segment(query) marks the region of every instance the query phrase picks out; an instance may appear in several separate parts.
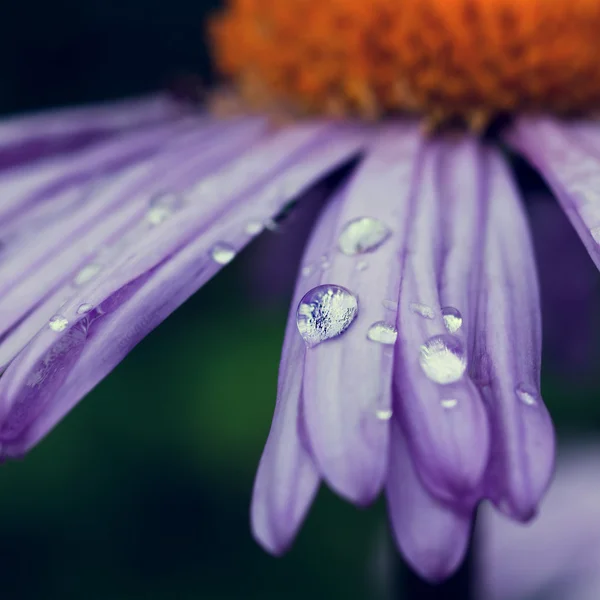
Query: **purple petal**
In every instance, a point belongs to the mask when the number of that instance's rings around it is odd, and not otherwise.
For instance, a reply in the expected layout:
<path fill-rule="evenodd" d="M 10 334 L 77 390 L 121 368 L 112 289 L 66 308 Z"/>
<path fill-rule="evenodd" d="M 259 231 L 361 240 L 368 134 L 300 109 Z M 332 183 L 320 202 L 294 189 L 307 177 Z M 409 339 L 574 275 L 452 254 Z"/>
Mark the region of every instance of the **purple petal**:
<path fill-rule="evenodd" d="M 539 392 L 541 352 L 541 324 L 537 275 L 528 226 L 519 197 L 506 166 L 498 155 L 490 152 L 490 179 L 489 222 L 486 241 L 483 279 L 479 311 L 479 325 L 476 349 L 477 359 L 475 376 L 479 381 L 488 409 L 492 431 L 492 450 L 487 479 L 488 494 L 500 508 L 515 518 L 526 520 L 534 514 L 538 503 L 547 488 L 552 473 L 554 452 L 554 434 L 552 424 Z"/>
<path fill-rule="evenodd" d="M 481 224 L 485 216 L 486 191 L 483 185 L 486 167 L 481 150 L 473 140 L 468 139 L 460 143 L 441 142 L 429 145 L 424 157 L 403 265 L 397 322 L 399 332 L 394 380 L 397 397 L 395 405 L 421 478 L 430 491 L 444 501 L 473 502 L 486 468 L 489 444 L 488 420 L 478 390 L 466 375 L 464 364 L 471 360 L 476 313 L 475 293 L 479 285 L 479 261 L 484 231 Z M 447 325 L 443 314 L 454 310 L 463 321 Z M 456 350 L 453 354 L 445 351 L 451 346 Z"/>
<path fill-rule="evenodd" d="M 164 222 L 148 231 L 140 238 L 127 239 L 100 273 L 87 284 L 75 290 L 63 306 L 54 310 L 69 322 L 62 331 L 45 326 L 11 363 L 0 380 L 0 437 L 4 442 L 4 454 L 11 456 L 22 454 L 48 432 L 68 410 L 122 359 L 138 342 L 215 273 L 225 261 L 215 255 L 215 246 L 220 243 L 237 250 L 247 243 L 255 233 L 248 232 L 247 223 L 255 219 L 262 221 L 278 213 L 288 200 L 354 154 L 360 146 L 363 135 L 358 131 L 343 131 L 332 126 L 310 124 L 283 130 L 258 143 L 243 156 L 224 166 L 208 179 L 203 171 L 197 174 L 201 181 L 185 194 L 186 201 Z M 71 335 L 71 329 L 84 331 L 85 340 L 76 347 L 60 340 Z M 81 315 L 83 305 L 91 309 Z M 273 184 L 281 191 L 273 194 Z"/>
<path fill-rule="evenodd" d="M 120 132 L 172 120 L 184 114 L 184 107 L 163 95 L 156 95 L 151 97 L 80 108 L 63 109 L 39 114 L 13 117 L 0 124 L 0 170 L 36 160 L 45 156 L 78 150 L 90 144 Z"/>
<path fill-rule="evenodd" d="M 579 600 L 597 598 L 600 581 L 598 570 L 600 566 L 600 531 L 596 525 L 600 520 L 600 449 L 592 445 L 570 450 L 559 460 L 556 475 L 548 493 L 541 504 L 538 517 L 526 527 L 511 522 L 487 506 L 481 507 L 478 518 L 478 530 L 479 551 L 476 556 L 481 600 L 517 600 L 535 597 L 550 597 L 556 600 L 564 598 Z M 556 595 L 546 596 L 551 589 Z M 595 596 L 589 593 L 591 589 L 595 589 Z"/>
<path fill-rule="evenodd" d="M 411 459 L 406 441 L 398 423 L 392 422 L 388 481 L 386 489 L 389 513 L 398 547 L 409 564 L 424 579 L 434 582 L 442 580 L 452 574 L 462 562 L 469 542 L 471 523 L 471 515 L 467 513 L 463 514 L 443 505 L 432 497 L 420 482 Z"/>
<path fill-rule="evenodd" d="M 587 128 L 580 125 L 569 126 L 549 119 L 528 119 L 520 119 L 509 133 L 508 139 L 516 149 L 524 155 L 548 183 L 598 268 L 600 266 L 600 129 L 592 122 Z"/>
<path fill-rule="evenodd" d="M 307 280 L 302 288 L 305 292 L 316 285 L 333 284 L 345 287 L 358 297 L 359 311 L 355 322 L 342 336 L 307 350 L 304 377 L 304 401 L 307 429 L 315 459 L 323 476 L 335 491 L 354 502 L 364 504 L 373 500 L 382 488 L 386 472 L 389 419 L 391 412 L 393 348 L 367 339 L 367 334 L 374 323 L 387 320 L 393 326 L 393 313 L 384 304 L 385 300 L 397 298 L 400 274 L 399 257 L 403 248 L 410 205 L 410 190 L 422 138 L 416 125 L 399 126 L 384 129 L 373 142 L 366 157 L 347 186 L 339 192 L 333 202 L 340 205 L 338 219 L 322 223 L 318 233 L 323 239 L 323 259 L 305 258 L 303 264 L 318 273 L 317 281 Z M 372 252 L 348 256 L 338 249 L 339 238 L 350 222 L 362 217 L 375 218 L 391 231 L 391 236 Z"/>

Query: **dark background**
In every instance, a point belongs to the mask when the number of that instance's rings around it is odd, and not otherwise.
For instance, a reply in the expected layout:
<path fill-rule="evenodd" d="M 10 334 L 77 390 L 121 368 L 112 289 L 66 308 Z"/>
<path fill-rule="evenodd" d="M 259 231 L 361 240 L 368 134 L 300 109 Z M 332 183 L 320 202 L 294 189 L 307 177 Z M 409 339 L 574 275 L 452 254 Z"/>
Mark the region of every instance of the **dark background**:
<path fill-rule="evenodd" d="M 290 288 L 285 286 L 268 301 L 248 284 L 259 256 L 269 253 L 254 246 L 150 335 L 67 419 L 22 462 L 5 464 L 0 471 L 0 599 L 168 600 L 344 598 L 348 600 L 380 597 L 386 570 L 387 530 L 383 503 L 361 512 L 323 490 L 293 550 L 283 559 L 271 559 L 251 540 L 248 509 L 254 474 L 270 424 L 276 389 L 276 377 Z M 0 13 L 0 114 L 127 96 L 161 88 L 178 77 L 192 74 L 210 80 L 209 60 L 203 36 L 203 19 L 216 2 L 175 0 L 67 1 L 56 2 L 4 0 Z M 586 378 L 566 381 L 546 373 L 543 391 L 561 434 L 599 428 L 600 410 Z"/>

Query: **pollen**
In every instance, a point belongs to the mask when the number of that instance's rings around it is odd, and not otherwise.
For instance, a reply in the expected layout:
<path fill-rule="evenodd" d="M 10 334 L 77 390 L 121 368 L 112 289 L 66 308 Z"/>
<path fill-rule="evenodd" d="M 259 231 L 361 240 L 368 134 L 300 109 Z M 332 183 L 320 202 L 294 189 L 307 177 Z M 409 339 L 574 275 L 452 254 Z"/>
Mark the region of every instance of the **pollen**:
<path fill-rule="evenodd" d="M 432 123 L 457 119 L 479 129 L 496 116 L 521 112 L 549 112 L 562 115 L 597 113 L 600 108 L 600 0 L 230 0 L 228 8 L 210 23 L 216 62 L 222 74 L 232 79 L 244 104 L 260 110 L 281 107 L 296 114 L 326 114 L 330 116 L 358 116 L 373 119 L 396 113 L 418 113 Z"/>

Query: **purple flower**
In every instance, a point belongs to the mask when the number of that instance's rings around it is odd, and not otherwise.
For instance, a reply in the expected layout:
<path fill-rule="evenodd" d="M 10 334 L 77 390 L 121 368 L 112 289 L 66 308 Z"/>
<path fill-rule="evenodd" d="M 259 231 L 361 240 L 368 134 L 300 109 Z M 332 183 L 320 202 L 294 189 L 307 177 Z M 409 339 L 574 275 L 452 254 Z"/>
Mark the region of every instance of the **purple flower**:
<path fill-rule="evenodd" d="M 500 144 L 507 144 L 528 161 L 546 181 L 595 263 L 600 265 L 600 128 L 591 122 L 517 116 L 490 144 L 473 134 L 429 136 L 410 118 L 391 118 L 370 122 L 312 117 L 282 126 L 259 114 L 218 119 L 212 112 L 185 108 L 160 97 L 138 102 L 13 120 L 0 127 L 0 241 L 0 452 L 6 458 L 23 456 L 146 335 L 294 203 L 326 195 L 301 262 L 284 343 L 274 420 L 256 478 L 251 511 L 254 536 L 267 550 L 278 555 L 290 546 L 322 481 L 351 502 L 365 506 L 385 491 L 396 541 L 406 560 L 426 579 L 442 580 L 460 565 L 470 535 L 472 514 L 480 500 L 487 499 L 513 520 L 531 520 L 550 482 L 554 455 L 554 432 L 539 390 L 541 351 L 540 297 L 531 236 L 520 193 Z M 278 28 L 257 19 L 258 41 L 239 32 L 232 39 L 266 62 L 276 91 L 280 66 L 301 95 L 314 83 L 314 98 L 335 107 L 337 87 L 286 68 L 259 46 Z M 335 82 L 348 92 L 342 99 L 374 117 L 372 101 L 381 100 L 383 110 L 415 108 L 403 93 L 368 96 L 372 80 Z M 451 103 L 446 117 L 458 116 L 476 124 L 482 114 L 454 98 L 456 79 L 437 92 Z M 244 94 L 254 101 L 262 90 L 244 69 L 245 53 L 224 57 L 231 70 L 241 69 Z M 539 87 L 521 99 L 540 109 L 557 109 L 554 95 L 538 98 Z M 435 101 L 419 83 L 412 92 L 426 96 L 418 107 L 435 117 Z M 482 101 L 494 115 L 503 110 L 492 87 Z M 395 25 L 425 27 L 408 9 Z M 473 82 L 455 75 L 471 96 Z M 235 28 L 243 9 L 264 3 L 240 3 Z M 582 98 L 565 94 L 567 108 Z M 281 53 L 276 59 L 296 61 L 297 55 Z"/>
<path fill-rule="evenodd" d="M 568 449 L 558 463 L 556 476 L 547 496 L 541 504 L 539 517 L 526 527 L 520 527 L 510 522 L 487 507 L 481 507 L 478 523 L 478 541 L 480 551 L 477 556 L 477 567 L 479 586 L 478 598 L 482 600 L 524 600 L 532 598 L 591 600 L 598 597 L 600 582 L 598 571 L 600 563 L 600 532 L 597 525 L 600 518 L 599 449 L 594 446 L 580 446 Z"/>

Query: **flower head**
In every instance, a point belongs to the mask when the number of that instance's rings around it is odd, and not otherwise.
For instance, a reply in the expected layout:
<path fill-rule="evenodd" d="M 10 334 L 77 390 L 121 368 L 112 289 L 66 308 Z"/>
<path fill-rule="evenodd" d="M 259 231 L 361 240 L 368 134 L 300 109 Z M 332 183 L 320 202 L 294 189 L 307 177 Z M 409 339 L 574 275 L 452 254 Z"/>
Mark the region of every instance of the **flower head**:
<path fill-rule="evenodd" d="M 549 185 L 596 264 L 600 264 L 599 127 L 590 121 L 565 122 L 521 113 L 587 113 L 599 103 L 600 83 L 596 53 L 600 10 L 592 0 L 521 3 L 509 0 L 328 2 L 238 0 L 214 27 L 218 62 L 237 81 L 242 106 L 323 114 L 282 126 L 274 124 L 269 113 L 240 114 L 224 119 L 157 98 L 132 105 L 22 119 L 0 126 L 0 153 L 6 167 L 0 174 L 0 371 L 0 447 L 3 457 L 20 456 L 31 448 L 152 329 L 172 312 L 293 203 L 315 193 L 328 195 L 302 259 L 284 342 L 275 415 L 256 479 L 251 509 L 254 537 L 271 552 L 280 553 L 290 546 L 322 481 L 351 502 L 364 506 L 385 491 L 397 544 L 410 564 L 427 579 L 443 579 L 459 565 L 468 542 L 473 511 L 484 497 L 512 519 L 526 521 L 533 516 L 552 476 L 554 431 L 540 394 L 541 334 L 540 301 L 532 241 L 522 198 L 502 148 L 507 144 L 533 164 Z M 426 136 L 417 122 L 397 112 L 419 112 L 434 122 L 459 118 L 474 128 L 507 111 L 516 118 L 495 137 L 483 140 L 472 134 Z M 369 123 L 355 116 L 386 117 Z M 36 162 L 25 160 L 34 146 Z"/>

